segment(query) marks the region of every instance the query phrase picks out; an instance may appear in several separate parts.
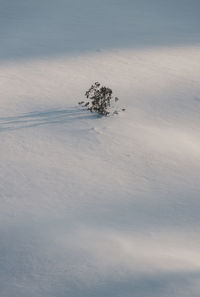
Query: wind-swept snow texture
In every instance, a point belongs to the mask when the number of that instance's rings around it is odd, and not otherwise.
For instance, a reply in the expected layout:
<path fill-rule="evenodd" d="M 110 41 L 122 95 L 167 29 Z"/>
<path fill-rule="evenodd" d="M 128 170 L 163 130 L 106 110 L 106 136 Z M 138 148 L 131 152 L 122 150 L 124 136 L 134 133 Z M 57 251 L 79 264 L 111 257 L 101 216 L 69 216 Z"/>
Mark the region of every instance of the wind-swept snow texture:
<path fill-rule="evenodd" d="M 0 2 L 0 179 L 0 297 L 200 297 L 200 47 L 200 2 L 196 0 L 67 0 L 8 0 Z M 127 110 L 116 116 L 101 118 L 77 107 L 77 102 L 84 99 L 84 93 L 95 80 L 113 89 L 114 95 L 120 98 L 119 105 Z"/>

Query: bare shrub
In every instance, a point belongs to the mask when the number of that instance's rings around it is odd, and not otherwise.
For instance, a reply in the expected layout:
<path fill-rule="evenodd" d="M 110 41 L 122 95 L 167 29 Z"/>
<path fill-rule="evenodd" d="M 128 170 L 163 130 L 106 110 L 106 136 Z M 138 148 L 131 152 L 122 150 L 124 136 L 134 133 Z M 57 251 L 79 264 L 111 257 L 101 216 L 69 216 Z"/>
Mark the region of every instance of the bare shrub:
<path fill-rule="evenodd" d="M 112 113 L 113 114 L 118 114 L 117 110 L 112 111 L 113 105 L 112 103 L 114 102 L 116 103 L 119 99 L 116 97 L 113 98 L 113 92 L 110 88 L 103 86 L 98 82 L 96 82 L 86 91 L 85 95 L 88 100 L 91 100 L 86 102 L 84 101 L 79 102 L 80 105 L 87 108 L 91 112 L 95 112 L 99 114 L 100 115 L 107 116 Z"/>

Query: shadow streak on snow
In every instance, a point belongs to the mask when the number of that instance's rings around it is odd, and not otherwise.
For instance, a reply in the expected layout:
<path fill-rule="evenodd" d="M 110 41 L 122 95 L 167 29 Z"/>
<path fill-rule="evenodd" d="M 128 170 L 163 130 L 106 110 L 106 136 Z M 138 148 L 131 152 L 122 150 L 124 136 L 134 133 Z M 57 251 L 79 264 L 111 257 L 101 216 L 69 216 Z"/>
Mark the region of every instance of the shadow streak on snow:
<path fill-rule="evenodd" d="M 77 297 L 90 297 L 94 296 L 99 297 L 105 296 L 116 297 L 125 297 L 140 296 L 144 297 L 147 296 L 152 297 L 169 296 L 173 296 L 173 297 L 177 294 L 181 293 L 181 296 L 191 296 L 190 293 L 195 295 L 191 295 L 197 297 L 198 295 L 198 285 L 195 289 L 195 283 L 198 284 L 200 277 L 200 272 L 189 272 L 176 271 L 168 273 L 158 273 L 156 274 L 136 277 L 136 279 L 132 278 L 128 280 L 111 281 L 105 282 L 103 286 L 98 286 L 94 288 L 86 290 L 84 295 L 80 292 L 75 291 Z M 73 290 L 71 296 L 74 294 Z"/>
<path fill-rule="evenodd" d="M 0 131 L 17 130 L 26 128 L 30 128 L 40 126 L 56 124 L 63 124 L 69 122 L 71 123 L 74 120 L 78 120 L 93 119 L 98 117 L 98 115 L 94 114 L 90 114 L 86 109 L 70 108 L 68 109 L 55 109 L 44 111 L 37 111 L 24 114 L 16 116 L 5 117 L 1 117 L 0 120 Z"/>
<path fill-rule="evenodd" d="M 156 0 L 126 0 L 122 1 L 102 0 L 72 0 L 34 0 L 20 0 L 16 1 L 10 0 L 5 1 L 0 1 L 0 38 L 1 42 L 0 57 L 0 61 L 6 61 L 12 59 L 24 59 L 70 54 L 103 50 L 107 50 L 115 48 L 140 48 L 160 46 L 167 46 L 199 44 L 200 40 L 199 29 L 199 13 L 200 5 L 198 0 L 182 1 L 184 0 L 170 0 L 166 1 Z"/>
<path fill-rule="evenodd" d="M 7 296 L 13 297 L 23 297 L 27 296 L 27 291 L 31 288 L 33 296 L 86 297 L 100 297 L 104 296 L 108 297 L 126 297 L 139 296 L 143 297 L 180 296 L 186 297 L 190 296 L 199 297 L 199 287 L 200 273 L 199 269 L 191 269 L 188 271 L 172 267 L 169 271 L 164 269 L 158 270 L 153 267 L 152 271 L 146 272 L 140 272 L 133 268 L 138 264 L 130 259 L 132 269 L 127 268 L 127 270 L 119 263 L 108 262 L 107 266 L 101 266 L 101 263 L 93 257 L 96 252 L 87 254 L 81 246 L 85 247 L 86 243 L 75 237 L 81 243 L 78 247 L 74 242 L 74 229 L 70 230 L 64 228 L 64 233 L 61 232 L 61 238 L 66 238 L 66 231 L 68 235 L 67 245 L 62 246 L 63 241 L 56 241 L 52 232 L 52 226 L 43 225 L 42 222 L 30 226 L 28 222 L 24 222 L 24 224 L 6 226 L 6 232 L 1 225 L 0 232 L 1 239 L 0 254 L 1 265 L 0 270 L 0 286 L 3 293 L 8 292 Z M 81 259 L 87 259 L 88 263 L 84 264 Z M 80 269 L 73 270 L 74 265 Z M 39 272 L 36 273 L 35 268 L 36 266 Z M 91 281 L 92 274 L 95 281 Z M 59 232 L 56 238 L 60 239 Z M 106 269 L 104 276 L 103 268 Z M 87 246 L 92 244 L 87 242 Z M 78 274 L 80 270 L 83 274 Z M 14 239 L 15 244 L 12 244 Z M 121 255 L 119 252 L 119 259 Z"/>

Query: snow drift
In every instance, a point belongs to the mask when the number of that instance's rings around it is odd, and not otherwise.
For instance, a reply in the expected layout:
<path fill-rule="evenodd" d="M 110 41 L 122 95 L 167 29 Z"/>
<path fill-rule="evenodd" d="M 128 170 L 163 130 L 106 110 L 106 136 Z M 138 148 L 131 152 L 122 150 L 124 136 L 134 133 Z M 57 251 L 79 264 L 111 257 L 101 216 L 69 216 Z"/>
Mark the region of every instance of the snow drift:
<path fill-rule="evenodd" d="M 10 297 L 119 296 L 185 297 L 200 296 L 199 276 L 200 270 L 199 254 L 200 250 L 199 231 L 200 222 L 199 209 L 200 141 L 199 136 L 200 128 L 200 51 L 198 29 L 198 2 L 176 1 L 126 1 L 43 1 L 18 1 L 18 5 L 10 1 L 1 4 L 1 39 L 3 43 L 0 54 L 0 134 L 1 138 L 0 155 L 0 197 L 1 201 L 0 224 L 0 281 L 1 295 Z M 111 88 L 127 111 L 117 116 L 101 118 L 78 107 L 77 102 L 83 99 L 84 93 L 94 81 L 99 81 Z"/>

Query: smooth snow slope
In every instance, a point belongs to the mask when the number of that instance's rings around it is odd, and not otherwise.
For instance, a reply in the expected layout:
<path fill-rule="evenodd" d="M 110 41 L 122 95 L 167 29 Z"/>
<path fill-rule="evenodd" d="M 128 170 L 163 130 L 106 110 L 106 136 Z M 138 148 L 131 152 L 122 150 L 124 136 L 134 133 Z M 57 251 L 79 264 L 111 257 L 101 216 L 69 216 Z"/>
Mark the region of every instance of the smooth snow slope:
<path fill-rule="evenodd" d="M 0 297 L 171 297 L 200 297 L 200 212 L 200 73 L 199 1 L 122 0 L 106 1 L 77 0 L 71 1 L 8 0 L 0 3 L 0 135 L 1 139 L 0 156 Z M 119 105 L 127 110 L 115 117 L 101 118 L 77 107 L 77 102 L 83 99 L 84 93 L 94 81 L 99 81 L 113 89 L 115 95 L 120 98 Z"/>

